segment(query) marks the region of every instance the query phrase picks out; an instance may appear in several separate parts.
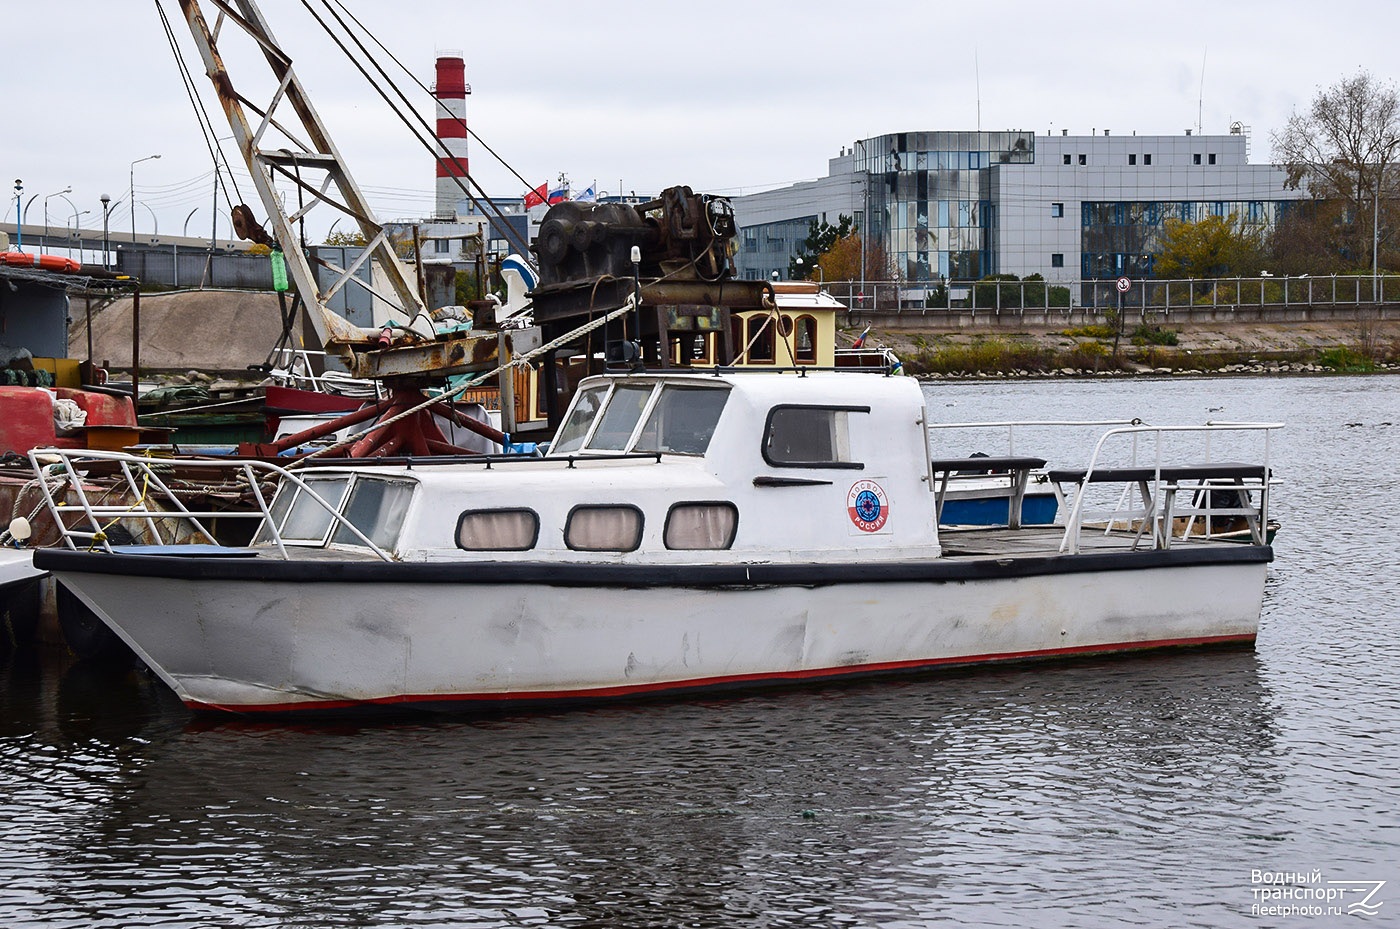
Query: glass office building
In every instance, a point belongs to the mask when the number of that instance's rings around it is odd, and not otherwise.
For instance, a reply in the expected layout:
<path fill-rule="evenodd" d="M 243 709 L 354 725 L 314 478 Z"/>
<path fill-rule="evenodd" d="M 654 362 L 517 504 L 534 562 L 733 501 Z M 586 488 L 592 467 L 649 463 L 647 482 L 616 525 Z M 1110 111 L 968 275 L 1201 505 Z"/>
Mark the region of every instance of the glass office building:
<path fill-rule="evenodd" d="M 906 132 L 859 140 L 830 161 L 827 177 L 734 200 L 741 233 L 737 262 L 741 275 L 753 279 L 787 274 L 789 260 L 801 247 L 812 219 L 836 223 L 839 214 L 852 215 L 889 257 L 891 275 L 912 285 L 941 280 L 972 281 L 989 274 L 1040 275 L 1051 281 L 1151 276 L 1168 217 L 1194 221 L 1210 215 L 1230 217 L 1259 230 L 1270 229 L 1288 203 L 1306 194 L 1286 188 L 1284 172 L 1274 166 L 1248 163 L 1249 135 L 1238 125 L 1225 135 L 1111 135 L 1107 129 L 1084 136 L 1028 132 Z"/>

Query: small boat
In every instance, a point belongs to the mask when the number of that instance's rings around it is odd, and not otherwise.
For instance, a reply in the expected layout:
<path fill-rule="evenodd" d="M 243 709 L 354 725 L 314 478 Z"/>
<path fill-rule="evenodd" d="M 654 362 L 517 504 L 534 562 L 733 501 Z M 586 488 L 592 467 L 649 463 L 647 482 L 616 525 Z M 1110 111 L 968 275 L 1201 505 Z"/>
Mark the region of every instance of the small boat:
<path fill-rule="evenodd" d="M 1168 528 L 1192 511 L 1201 482 L 1226 479 L 1253 492 L 1252 524 L 1267 520 L 1269 464 L 1216 462 L 1115 470 L 1096 451 L 1061 525 L 939 531 L 923 394 L 914 379 L 851 371 L 711 369 L 597 375 L 582 381 L 547 456 L 313 461 L 291 468 L 259 461 L 205 462 L 205 467 L 241 469 L 254 493 L 257 534 L 248 546 L 189 545 L 115 546 L 89 528 L 123 521 L 159 527 L 170 511 L 84 501 L 62 548 L 34 556 L 194 710 L 258 714 L 416 707 L 437 710 L 600 701 L 897 674 L 957 666 L 1189 646 L 1252 643 L 1257 633 L 1270 546 L 1178 537 Z M 133 487 L 160 491 L 159 464 L 115 452 L 57 451 L 69 469 L 96 458 L 117 462 Z M 1148 495 L 1109 507 L 1128 529 L 1086 530 L 1095 492 L 1119 478 Z M 1162 446 L 1227 427 L 1131 427 L 1109 435 Z M 1236 434 L 1265 435 L 1278 424 L 1233 424 Z M 197 525 L 204 514 L 187 510 L 177 515 Z"/>
<path fill-rule="evenodd" d="M 38 622 L 41 597 L 40 582 L 48 573 L 33 566 L 33 554 L 31 550 L 0 544 L 0 655 L 32 638 Z M 27 537 L 28 528 L 27 520 L 15 519 L 6 533 L 0 533 L 0 537 L 6 540 L 23 526 L 22 534 Z"/>

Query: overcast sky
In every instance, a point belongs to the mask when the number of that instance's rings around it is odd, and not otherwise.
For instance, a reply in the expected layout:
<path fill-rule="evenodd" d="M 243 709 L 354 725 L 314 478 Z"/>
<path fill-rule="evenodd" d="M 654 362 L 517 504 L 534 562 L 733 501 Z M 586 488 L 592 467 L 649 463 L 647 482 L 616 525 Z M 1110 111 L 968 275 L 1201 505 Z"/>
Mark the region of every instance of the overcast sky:
<path fill-rule="evenodd" d="M 1393 81 L 1400 5 L 1386 1 L 1178 0 L 1150 3 L 1097 0 L 867 3 L 841 2 L 524 2 L 343 0 L 425 84 L 441 51 L 461 51 L 466 59 L 470 127 L 533 183 L 553 182 L 562 171 L 577 189 L 654 192 L 673 183 L 733 195 L 825 175 L 827 160 L 856 139 L 897 131 L 969 129 L 1178 134 L 1200 121 L 1206 133 L 1224 133 L 1235 120 L 1252 129 L 1252 161 L 1270 160 L 1270 134 L 1320 89 L 1361 68 Z M 124 201 L 111 215 L 114 228 L 129 229 L 127 194 L 132 160 L 160 153 L 161 157 L 135 166 L 137 231 L 208 233 L 213 189 L 212 164 L 152 0 L 53 0 L 49 3 L 5 2 L 0 172 L 10 195 L 3 219 L 14 221 L 13 178 L 24 181 L 27 227 L 42 226 L 46 196 L 51 226 L 67 226 L 78 210 L 85 228 L 101 228 L 100 194 Z M 353 173 L 383 219 L 430 215 L 433 206 L 434 164 L 309 16 L 300 0 L 262 0 L 261 7 Z M 221 135 L 228 133 L 175 0 L 162 0 Z M 473 142 L 472 171 L 493 195 L 517 196 L 523 187 Z M 267 68 L 245 55 L 227 63 L 240 91 L 266 79 Z M 266 214 L 245 182 L 243 193 L 261 219 Z M 431 119 L 431 100 L 420 95 L 419 111 Z M 72 206 L 54 194 L 70 186 Z"/>

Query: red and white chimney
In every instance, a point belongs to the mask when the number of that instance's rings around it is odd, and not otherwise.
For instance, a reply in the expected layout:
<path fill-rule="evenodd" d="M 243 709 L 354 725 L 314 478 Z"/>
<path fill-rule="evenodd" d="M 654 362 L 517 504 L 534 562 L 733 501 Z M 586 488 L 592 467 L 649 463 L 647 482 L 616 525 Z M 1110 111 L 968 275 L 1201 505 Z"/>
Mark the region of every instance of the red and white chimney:
<path fill-rule="evenodd" d="M 443 56 L 436 59 L 436 81 L 434 91 L 437 102 L 436 111 L 436 130 L 439 148 L 436 169 L 436 195 L 435 218 L 456 219 L 456 204 L 465 197 L 455 178 L 465 178 L 468 174 L 466 107 L 466 97 L 471 88 L 465 82 L 465 64 L 461 56 Z"/>

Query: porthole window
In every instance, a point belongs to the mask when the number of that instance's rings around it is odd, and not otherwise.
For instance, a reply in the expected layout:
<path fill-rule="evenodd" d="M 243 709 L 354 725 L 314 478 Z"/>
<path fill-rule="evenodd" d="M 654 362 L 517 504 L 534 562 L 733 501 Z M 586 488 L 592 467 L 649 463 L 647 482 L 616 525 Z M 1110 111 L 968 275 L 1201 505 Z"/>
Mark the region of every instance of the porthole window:
<path fill-rule="evenodd" d="M 713 502 L 681 503 L 673 505 L 668 513 L 663 535 L 665 548 L 675 550 L 727 550 L 733 545 L 737 528 L 738 514 L 734 504 L 726 501 Z"/>
<path fill-rule="evenodd" d="M 524 551 L 533 548 L 537 542 L 539 531 L 539 517 L 534 511 L 524 508 L 507 508 L 464 512 L 459 519 L 457 531 L 457 545 L 466 551 Z"/>
<path fill-rule="evenodd" d="M 634 552 L 640 545 L 643 523 L 642 513 L 637 507 L 628 505 L 582 505 L 574 508 L 569 514 L 564 533 L 566 546 L 571 550 L 601 552 Z"/>

